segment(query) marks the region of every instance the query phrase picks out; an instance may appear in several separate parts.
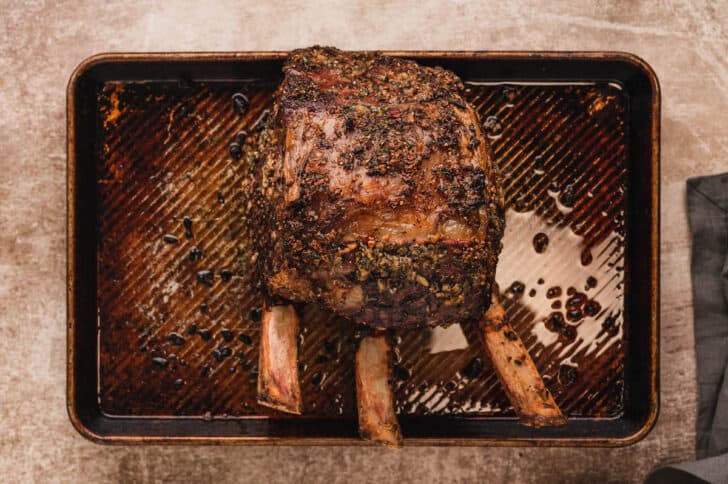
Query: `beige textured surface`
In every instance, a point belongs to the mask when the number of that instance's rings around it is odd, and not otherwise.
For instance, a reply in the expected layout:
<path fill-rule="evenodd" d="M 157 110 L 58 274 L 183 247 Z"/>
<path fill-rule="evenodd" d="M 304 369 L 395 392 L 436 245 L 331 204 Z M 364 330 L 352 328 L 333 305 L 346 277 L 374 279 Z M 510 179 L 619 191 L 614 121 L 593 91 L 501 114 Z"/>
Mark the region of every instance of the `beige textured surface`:
<path fill-rule="evenodd" d="M 578 2 L 538 0 L 529 4 L 490 2 L 482 5 L 424 0 L 413 2 L 276 2 L 221 2 L 214 9 L 205 2 L 81 2 L 7 1 L 0 1 L 0 203 L 0 480 L 7 482 L 240 482 L 244 481 L 355 482 L 363 481 L 436 482 L 494 482 L 563 481 L 639 480 L 656 464 L 692 458 L 696 402 L 689 267 L 689 240 L 684 204 L 684 181 L 687 176 L 728 171 L 728 28 L 728 2 L 661 1 L 658 6 L 648 2 Z M 643 57 L 655 68 L 663 88 L 662 221 L 662 409 L 656 428 L 643 442 L 625 449 L 408 448 L 398 452 L 365 448 L 103 447 L 85 441 L 72 429 L 65 412 L 65 87 L 71 71 L 85 56 L 104 51 L 212 50 L 258 50 L 287 49 L 317 43 L 351 49 L 606 49 L 631 51 Z"/>

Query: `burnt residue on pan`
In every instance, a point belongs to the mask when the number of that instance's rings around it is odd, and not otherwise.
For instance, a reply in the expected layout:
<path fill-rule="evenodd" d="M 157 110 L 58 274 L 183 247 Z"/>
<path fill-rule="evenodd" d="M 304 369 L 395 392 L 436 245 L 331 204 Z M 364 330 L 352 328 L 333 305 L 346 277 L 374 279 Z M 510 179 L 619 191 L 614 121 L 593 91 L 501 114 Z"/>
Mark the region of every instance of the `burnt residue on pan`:
<path fill-rule="evenodd" d="M 260 234 L 245 233 L 246 212 L 241 187 L 248 182 L 237 151 L 271 103 L 274 83 L 154 83 L 105 83 L 97 93 L 98 300 L 100 332 L 99 406 L 108 415 L 242 416 L 272 413 L 256 404 L 257 355 L 261 299 L 251 283 L 249 241 Z M 508 206 L 506 239 L 497 277 L 509 319 L 525 342 L 561 408 L 570 416 L 613 417 L 622 413 L 625 348 L 623 323 L 625 174 L 627 154 L 627 100 L 620 88 L 612 84 L 546 85 L 467 84 L 467 99 L 478 109 L 500 167 Z M 496 416 L 512 415 L 508 402 L 471 328 L 452 326 L 446 332 L 460 342 L 441 348 L 442 331 L 401 331 L 395 332 L 394 381 L 396 404 L 400 414 Z M 312 306 L 301 308 L 303 319 L 300 356 L 303 403 L 309 415 L 352 417 L 355 411 L 353 357 L 356 332 L 348 323 Z"/>

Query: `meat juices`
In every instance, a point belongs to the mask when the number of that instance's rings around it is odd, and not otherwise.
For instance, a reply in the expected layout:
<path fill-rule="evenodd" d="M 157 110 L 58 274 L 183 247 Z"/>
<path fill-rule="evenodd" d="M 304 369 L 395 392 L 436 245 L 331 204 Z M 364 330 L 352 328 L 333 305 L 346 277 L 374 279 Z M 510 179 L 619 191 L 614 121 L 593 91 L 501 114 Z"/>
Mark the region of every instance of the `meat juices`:
<path fill-rule="evenodd" d="M 350 53 L 331 48 L 316 47 L 292 52 L 284 66 L 284 79 L 276 94 L 274 108 L 260 122 L 252 144 L 245 144 L 243 155 L 253 178 L 249 219 L 256 229 L 258 277 L 267 299 L 269 317 L 264 317 L 263 333 L 281 326 L 274 314 L 285 314 L 289 322 L 292 314 L 274 308 L 296 302 L 314 302 L 355 322 L 379 329 L 482 322 L 495 293 L 494 276 L 504 228 L 504 203 L 494 162 L 475 110 L 462 97 L 463 84 L 455 74 L 440 68 L 420 67 L 416 62 L 369 53 Z M 289 387 L 295 374 L 279 365 L 296 354 L 290 348 L 281 350 L 286 356 L 270 367 L 274 348 L 261 348 L 260 379 L 265 381 L 261 404 L 300 411 L 300 393 Z M 360 415 L 374 415 L 361 405 L 373 399 L 392 398 L 382 387 L 382 372 L 359 367 L 369 361 L 386 362 L 387 339 L 374 334 L 375 342 L 366 343 L 367 357 L 356 357 Z M 393 431 L 365 429 L 363 433 L 391 446 L 400 444 L 399 427 L 392 424 L 393 406 L 388 402 L 389 416 L 381 417 Z M 274 394 L 293 396 L 291 402 L 270 401 Z M 294 341 L 288 333 L 261 341 Z M 376 383 L 361 377 L 366 374 L 378 374 Z M 280 380 L 286 388 L 270 387 Z M 287 330 L 298 324 L 282 324 Z"/>

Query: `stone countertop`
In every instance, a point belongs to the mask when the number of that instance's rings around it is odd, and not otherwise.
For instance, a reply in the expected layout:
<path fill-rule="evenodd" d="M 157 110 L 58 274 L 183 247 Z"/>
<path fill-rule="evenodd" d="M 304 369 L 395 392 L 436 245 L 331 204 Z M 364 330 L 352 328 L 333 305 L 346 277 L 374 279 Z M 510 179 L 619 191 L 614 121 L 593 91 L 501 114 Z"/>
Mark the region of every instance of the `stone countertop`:
<path fill-rule="evenodd" d="M 250 482 L 475 482 L 580 481 L 640 481 L 654 465 L 693 458 L 696 393 L 689 264 L 689 244 L 684 195 L 686 177 L 728 171 L 728 25 L 727 2 L 668 0 L 655 7 L 652 2 L 551 1 L 467 3 L 432 0 L 339 2 L 273 1 L 223 1 L 213 8 L 206 2 L 1 1 L 0 8 L 0 164 L 0 474 L 5 482 Z M 658 74 L 663 93 L 661 201 L 662 233 L 661 412 L 655 429 L 640 443 L 623 449 L 521 448 L 406 448 L 398 452 L 378 448 L 228 447 L 109 447 L 89 443 L 72 429 L 65 411 L 66 317 L 65 196 L 65 87 L 73 68 L 89 55 L 107 51 L 194 51 L 285 50 L 317 43 L 348 49 L 581 50 L 623 50 L 646 58 Z"/>

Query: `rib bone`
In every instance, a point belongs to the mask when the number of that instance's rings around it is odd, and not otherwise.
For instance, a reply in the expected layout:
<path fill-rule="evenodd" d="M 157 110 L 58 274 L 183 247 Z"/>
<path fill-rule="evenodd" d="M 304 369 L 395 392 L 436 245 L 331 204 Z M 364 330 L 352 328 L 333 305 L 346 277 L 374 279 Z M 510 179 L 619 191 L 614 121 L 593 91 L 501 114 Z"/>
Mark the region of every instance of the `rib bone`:
<path fill-rule="evenodd" d="M 390 384 L 389 347 L 385 334 L 364 337 L 361 341 L 356 354 L 356 381 L 359 427 L 360 435 L 364 438 L 389 447 L 397 448 L 402 446 L 402 437 L 398 421 L 394 411 L 394 402 L 392 390 Z"/>
<path fill-rule="evenodd" d="M 479 326 L 481 336 L 485 347 L 500 381 L 522 424 L 535 427 L 566 424 L 566 420 L 543 381 L 535 365 L 523 343 L 511 326 L 505 319 L 505 312 L 495 292 L 494 293 L 491 306 L 484 315 Z"/>
<path fill-rule="evenodd" d="M 262 328 L 259 356 L 258 403 L 287 413 L 302 414 L 302 402 L 298 371 L 298 343 L 299 319 L 293 305 L 279 305 L 265 309 L 262 318 Z"/>

